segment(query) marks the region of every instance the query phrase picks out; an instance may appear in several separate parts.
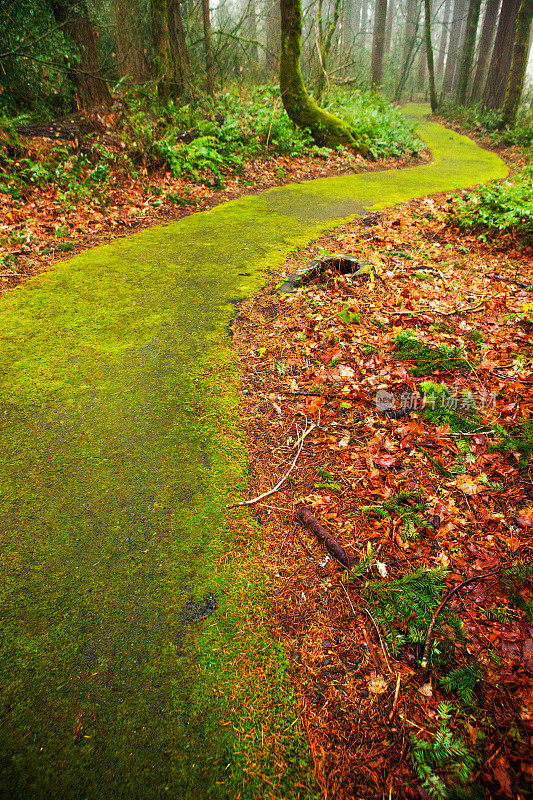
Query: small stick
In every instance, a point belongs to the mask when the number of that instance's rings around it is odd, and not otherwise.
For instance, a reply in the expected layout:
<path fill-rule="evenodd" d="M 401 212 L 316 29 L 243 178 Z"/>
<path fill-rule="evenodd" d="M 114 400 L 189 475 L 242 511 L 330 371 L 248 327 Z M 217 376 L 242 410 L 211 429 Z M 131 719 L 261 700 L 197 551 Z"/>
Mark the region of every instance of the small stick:
<path fill-rule="evenodd" d="M 428 661 L 430 652 L 432 632 L 439 615 L 451 598 L 464 587 L 478 580 L 483 580 L 497 574 L 500 571 L 499 568 L 463 581 L 447 593 L 443 600 L 434 613 L 430 622 L 426 636 L 424 650 L 421 665 L 423 669 L 427 668 Z"/>
<path fill-rule="evenodd" d="M 347 569 L 351 569 L 356 562 L 355 558 L 345 551 L 343 547 L 338 543 L 327 529 L 320 524 L 310 510 L 306 507 L 302 506 L 295 515 L 295 519 L 309 529 L 324 545 L 327 550 L 341 565 Z"/>
<path fill-rule="evenodd" d="M 312 427 L 306 430 L 299 440 L 299 448 L 288 471 L 287 472 L 276 485 L 275 487 L 252 499 L 241 501 L 227 505 L 226 508 L 232 508 L 251 505 L 256 503 L 262 500 L 278 491 L 289 476 L 293 470 L 303 448 L 305 437 Z"/>
<path fill-rule="evenodd" d="M 394 697 L 393 701 L 393 705 L 389 717 L 389 722 L 391 722 L 393 718 L 398 699 L 401 681 L 401 673 L 397 673 L 397 679 Z"/>

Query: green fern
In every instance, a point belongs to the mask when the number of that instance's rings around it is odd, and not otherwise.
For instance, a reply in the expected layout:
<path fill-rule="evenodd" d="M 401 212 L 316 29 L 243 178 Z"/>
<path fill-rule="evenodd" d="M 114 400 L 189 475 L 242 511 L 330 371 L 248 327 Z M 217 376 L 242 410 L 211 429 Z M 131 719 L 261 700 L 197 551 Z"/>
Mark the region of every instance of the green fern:
<path fill-rule="evenodd" d="M 397 515 L 402 520 L 401 527 L 401 531 L 403 539 L 411 539 L 418 535 L 417 527 L 423 525 L 425 521 L 422 513 L 425 509 L 426 505 L 423 499 L 424 496 L 421 490 L 414 492 L 407 490 L 401 490 L 393 495 L 391 498 L 380 505 L 373 505 L 362 507 L 361 512 L 364 513 L 371 511 L 378 514 L 382 519 L 390 519 L 392 513 Z"/>
<path fill-rule="evenodd" d="M 467 705 L 472 705 L 475 698 L 474 690 L 482 675 L 482 670 L 478 663 L 471 663 L 457 667 L 440 680 L 446 692 L 455 692 L 460 700 Z"/>
<path fill-rule="evenodd" d="M 418 388 L 426 400 L 421 412 L 426 420 L 436 425 L 449 424 L 451 430 L 455 432 L 470 432 L 479 428 L 481 423 L 475 410 L 473 398 L 467 394 L 463 394 L 460 398 L 454 397 L 445 383 L 437 384 L 431 381 L 423 381 Z M 461 414 L 456 408 L 461 407 Z"/>
<path fill-rule="evenodd" d="M 395 580 L 379 580 L 366 583 L 362 591 L 366 599 L 373 604 L 372 613 L 374 619 L 381 627 L 392 652 L 396 655 L 407 642 L 422 645 L 433 613 L 440 601 L 444 583 L 443 578 L 446 572 L 442 569 L 428 569 L 423 567 L 413 573 L 408 573 Z M 443 619 L 448 620 L 448 614 L 444 613 L 439 616 L 437 628 Z"/>
<path fill-rule="evenodd" d="M 411 742 L 411 756 L 415 770 L 425 792 L 431 797 L 446 800 L 454 795 L 458 783 L 463 785 L 467 783 L 479 760 L 475 752 L 470 749 L 464 739 L 454 737 L 449 728 L 451 717 L 451 706 L 445 703 L 440 703 L 438 708 L 437 717 L 440 723 L 431 742 L 412 735 Z"/>
<path fill-rule="evenodd" d="M 444 345 L 437 346 L 417 338 L 412 331 L 404 331 L 396 336 L 394 356 L 399 359 L 413 363 L 411 374 L 415 376 L 421 376 L 430 374 L 438 369 L 444 369 L 451 372 L 459 369 L 472 370 L 471 364 L 465 359 L 463 350 L 459 347 L 448 347 Z"/>
<path fill-rule="evenodd" d="M 529 419 L 525 419 L 520 422 L 510 431 L 506 430 L 498 424 L 492 425 L 497 441 L 493 449 L 503 452 L 519 453 L 518 465 L 520 469 L 526 468 L 533 452 L 533 420 Z"/>

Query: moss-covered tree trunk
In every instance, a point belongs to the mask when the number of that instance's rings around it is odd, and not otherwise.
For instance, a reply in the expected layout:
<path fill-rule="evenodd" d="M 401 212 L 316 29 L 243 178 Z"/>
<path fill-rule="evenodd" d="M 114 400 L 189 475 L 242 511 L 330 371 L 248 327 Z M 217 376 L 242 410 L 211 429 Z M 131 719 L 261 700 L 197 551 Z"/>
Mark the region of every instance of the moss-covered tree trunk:
<path fill-rule="evenodd" d="M 522 94 L 529 53 L 529 45 L 533 16 L 533 0 L 522 0 L 517 19 L 512 59 L 512 64 L 508 80 L 503 112 L 502 126 L 514 126 Z"/>
<path fill-rule="evenodd" d="M 179 0 L 167 0 L 168 25 L 169 31 L 170 47 L 173 65 L 174 79 L 177 93 L 180 95 L 190 88 L 189 65 L 189 55 L 186 41 L 182 15 Z"/>
<path fill-rule="evenodd" d="M 298 127 L 309 130 L 317 143 L 324 146 L 353 145 L 354 140 L 348 125 L 333 115 L 320 108 L 308 94 L 302 77 L 300 64 L 302 25 L 301 0 L 280 0 L 281 24 L 280 87 L 283 104 L 289 117 Z"/>
<path fill-rule="evenodd" d="M 111 106 L 112 99 L 107 85 L 102 74 L 100 60 L 96 45 L 96 34 L 88 12 L 85 0 L 80 0 L 76 3 L 72 3 L 67 0 L 51 0 L 50 5 L 55 19 L 64 29 L 67 36 L 79 58 L 79 67 L 71 69 L 71 77 L 75 87 L 78 104 L 81 108 L 89 109 L 99 106 Z"/>
<path fill-rule="evenodd" d="M 376 0 L 375 9 L 372 51 L 371 71 L 372 77 L 372 88 L 377 89 L 381 86 L 383 74 L 383 62 L 385 39 L 385 32 L 388 0 Z"/>
<path fill-rule="evenodd" d="M 438 104 L 436 94 L 433 50 L 431 34 L 431 11 L 430 0 L 424 0 L 425 45 L 428 71 L 429 80 L 430 100 L 431 108 L 433 113 L 436 113 Z"/>
<path fill-rule="evenodd" d="M 153 50 L 152 73 L 157 85 L 158 96 L 163 101 L 168 99 L 170 93 L 172 72 L 171 67 L 171 56 L 168 25 L 167 6 L 166 0 L 150 0 L 150 16 Z"/>
<path fill-rule="evenodd" d="M 481 5 L 481 0 L 470 0 L 466 24 L 464 45 L 458 78 L 457 95 L 457 101 L 458 105 L 463 105 L 466 103 L 468 88 L 468 84 L 472 69 L 475 45 Z"/>

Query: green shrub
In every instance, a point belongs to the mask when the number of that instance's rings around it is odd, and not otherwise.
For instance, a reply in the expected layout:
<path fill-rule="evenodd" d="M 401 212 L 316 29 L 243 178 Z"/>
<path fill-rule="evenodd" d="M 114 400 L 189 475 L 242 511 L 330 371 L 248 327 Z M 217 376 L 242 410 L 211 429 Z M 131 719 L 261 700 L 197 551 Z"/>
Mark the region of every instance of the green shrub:
<path fill-rule="evenodd" d="M 481 667 L 475 662 L 457 667 L 441 679 L 441 683 L 447 692 L 455 692 L 460 700 L 467 705 L 471 705 L 475 699 L 474 691 L 477 684 L 480 680 L 482 675 Z"/>
<path fill-rule="evenodd" d="M 428 421 L 436 425 L 442 425 L 449 424 L 451 430 L 455 432 L 471 432 L 480 427 L 480 421 L 474 406 L 474 401 L 472 397 L 465 393 L 460 397 L 453 396 L 445 383 L 437 384 L 431 381 L 420 382 L 419 388 L 424 397 L 424 405 L 421 412 Z M 461 413 L 456 409 L 461 408 Z"/>
<path fill-rule="evenodd" d="M 367 513 L 371 511 L 376 513 L 383 519 L 389 520 L 391 513 L 397 515 L 401 520 L 401 533 L 404 538 L 409 539 L 414 538 L 418 535 L 417 528 L 426 522 L 421 512 L 425 511 L 426 505 L 421 491 L 413 492 L 406 490 L 402 490 L 395 494 L 381 505 L 372 505 L 363 507 L 360 512 Z"/>
<path fill-rule="evenodd" d="M 465 194 L 457 203 L 455 208 L 448 218 L 451 223 L 461 228 L 491 235 L 508 233 L 519 236 L 529 243 L 533 242 L 533 168 L 529 167 L 502 184 L 492 182 L 479 190 Z"/>

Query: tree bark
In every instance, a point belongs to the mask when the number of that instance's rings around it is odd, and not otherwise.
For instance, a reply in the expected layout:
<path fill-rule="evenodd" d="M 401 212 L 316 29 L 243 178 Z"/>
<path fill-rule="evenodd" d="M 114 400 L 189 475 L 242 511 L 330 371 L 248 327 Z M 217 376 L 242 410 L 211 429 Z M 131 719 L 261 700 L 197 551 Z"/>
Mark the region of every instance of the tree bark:
<path fill-rule="evenodd" d="M 479 49 L 475 74 L 471 92 L 470 100 L 475 103 L 480 100 L 486 75 L 487 69 L 496 31 L 501 0 L 487 0 L 483 24 L 479 42 Z"/>
<path fill-rule="evenodd" d="M 533 17 L 533 0 L 522 0 L 517 19 L 511 69 L 509 76 L 503 111 L 502 126 L 513 127 L 516 123 L 516 119 L 524 84 L 529 52 L 529 46 Z"/>
<path fill-rule="evenodd" d="M 265 68 L 268 76 L 279 71 L 280 37 L 280 9 L 279 0 L 266 0 L 266 61 Z"/>
<path fill-rule="evenodd" d="M 502 0 L 499 22 L 483 95 L 483 102 L 486 107 L 496 109 L 502 107 L 504 101 L 508 75 L 511 67 L 512 54 L 516 21 L 517 16 L 520 5 L 520 0 Z"/>
<path fill-rule="evenodd" d="M 373 38 L 372 51 L 372 64 L 371 68 L 372 76 L 372 88 L 379 89 L 382 83 L 383 69 L 383 61 L 385 37 L 385 31 L 387 12 L 387 0 L 376 0 L 375 9 Z"/>
<path fill-rule="evenodd" d="M 448 50 L 442 86 L 442 95 L 443 97 L 452 92 L 454 85 L 454 81 L 461 48 L 463 26 L 467 12 L 467 0 L 455 0 L 450 31 Z"/>
<path fill-rule="evenodd" d="M 408 0 L 406 14 L 406 18 L 404 34 L 402 61 L 402 68 L 398 84 L 395 92 L 394 101 L 400 101 L 403 91 L 416 56 L 416 47 L 418 35 L 420 12 L 418 0 Z"/>
<path fill-rule="evenodd" d="M 209 0 L 202 0 L 202 11 L 204 38 L 204 43 L 206 70 L 206 91 L 213 99 L 215 95 L 214 62 L 212 47 L 212 41 L 210 15 Z"/>
<path fill-rule="evenodd" d="M 164 101 L 169 98 L 170 93 L 172 72 L 171 67 L 171 57 L 168 22 L 167 0 L 150 0 L 150 15 L 153 51 L 152 73 L 157 85 L 157 90 L 160 100 Z"/>
<path fill-rule="evenodd" d="M 391 48 L 392 38 L 393 25 L 394 11 L 394 4 L 389 1 L 387 9 L 387 15 L 385 29 L 384 54 L 384 58 L 388 55 Z"/>
<path fill-rule="evenodd" d="M 283 104 L 288 116 L 298 127 L 309 130 L 317 144 L 332 147 L 339 145 L 354 145 L 354 139 L 347 124 L 333 115 L 318 107 L 309 95 L 303 81 L 300 64 L 302 24 L 301 0 L 280 0 L 281 24 L 280 87 Z"/>
<path fill-rule="evenodd" d="M 188 49 L 186 42 L 184 25 L 179 0 L 167 0 L 167 10 L 170 48 L 172 60 L 175 87 L 178 95 L 183 94 L 189 87 L 190 82 L 189 77 L 189 72 L 190 66 Z"/>
<path fill-rule="evenodd" d="M 431 35 L 431 11 L 430 0 L 424 0 L 425 24 L 425 45 L 429 80 L 430 100 L 431 108 L 433 113 L 436 113 L 437 109 L 437 102 L 435 86 L 435 77 L 433 51 Z"/>
<path fill-rule="evenodd" d="M 369 22 L 368 5 L 368 0 L 362 0 L 361 5 L 360 31 L 361 37 L 361 43 L 363 50 L 366 46 L 367 39 L 368 33 Z"/>
<path fill-rule="evenodd" d="M 139 83 L 146 79 L 148 72 L 148 67 L 143 47 L 141 26 L 142 20 L 138 0 L 115 0 L 114 7 L 115 36 L 118 69 L 120 77 L 128 77 L 135 83 Z"/>
<path fill-rule="evenodd" d="M 469 76 L 471 75 L 473 62 L 475 45 L 481 5 L 481 0 L 470 0 L 466 24 L 464 44 L 460 68 L 458 77 L 457 98 L 458 105 L 465 105 L 467 96 Z"/>
<path fill-rule="evenodd" d="M 78 106 L 85 109 L 89 109 L 99 106 L 110 107 L 112 100 L 107 84 L 102 75 L 100 58 L 97 50 L 95 30 L 89 16 L 85 0 L 73 3 L 68 0 L 50 0 L 50 7 L 57 23 L 64 26 L 65 33 L 79 59 L 79 69 L 73 67 L 71 71 L 71 78 L 74 84 Z"/>
<path fill-rule="evenodd" d="M 440 77 L 443 74 L 449 35 L 449 29 L 452 6 L 452 0 L 446 0 L 444 7 L 442 24 L 442 28 L 439 45 L 439 52 L 437 61 L 436 72 Z"/>

